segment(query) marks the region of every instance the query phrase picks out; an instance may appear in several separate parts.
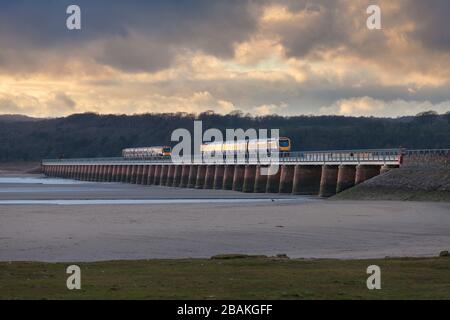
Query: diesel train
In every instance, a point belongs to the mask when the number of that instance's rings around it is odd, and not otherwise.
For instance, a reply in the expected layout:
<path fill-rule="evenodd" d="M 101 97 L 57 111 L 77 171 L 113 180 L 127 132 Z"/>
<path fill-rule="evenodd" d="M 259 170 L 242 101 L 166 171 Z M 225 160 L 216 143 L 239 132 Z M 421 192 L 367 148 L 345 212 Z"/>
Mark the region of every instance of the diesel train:
<path fill-rule="evenodd" d="M 291 151 L 291 140 L 285 137 L 281 137 L 277 139 L 272 138 L 263 140 L 259 139 L 217 142 L 215 142 L 202 144 L 200 150 L 202 154 L 210 154 L 208 155 L 221 154 L 225 155 L 234 154 L 245 154 L 258 153 L 258 150 L 265 150 L 268 152 L 278 152 L 282 155 Z M 122 157 L 126 159 L 147 159 L 161 157 L 171 157 L 171 146 L 157 146 L 155 147 L 149 147 L 129 148 L 122 150 Z"/>
<path fill-rule="evenodd" d="M 256 154 L 262 151 L 266 151 L 271 153 L 275 152 L 279 152 L 281 154 L 291 151 L 291 139 L 284 137 L 277 138 L 279 139 L 271 138 L 262 140 L 262 139 L 241 140 L 235 141 L 214 142 L 201 145 L 201 153 L 214 155 L 215 154 L 224 154 L 222 155 L 231 154 Z"/>

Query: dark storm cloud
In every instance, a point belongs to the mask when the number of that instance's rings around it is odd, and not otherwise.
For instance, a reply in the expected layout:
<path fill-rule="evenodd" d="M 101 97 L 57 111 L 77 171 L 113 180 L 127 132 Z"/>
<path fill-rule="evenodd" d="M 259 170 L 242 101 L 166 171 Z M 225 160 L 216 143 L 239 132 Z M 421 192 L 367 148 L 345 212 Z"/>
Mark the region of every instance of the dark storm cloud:
<path fill-rule="evenodd" d="M 279 35 L 288 55 L 291 56 L 301 57 L 314 52 L 319 49 L 334 47 L 342 43 L 346 38 L 349 31 L 346 27 L 346 21 L 341 19 L 345 14 L 345 8 L 341 8 L 340 1 L 331 1 L 323 0 L 313 1 L 302 0 L 298 1 L 281 1 L 276 3 L 285 4 L 291 13 L 298 16 L 294 21 L 290 20 L 276 22 L 271 25 L 269 32 L 274 32 Z"/>
<path fill-rule="evenodd" d="M 0 3 L 0 43 L 3 48 L 8 48 L 8 52 L 0 56 L 0 64 L 8 63 L 18 52 L 40 50 L 61 50 L 67 56 L 88 54 L 99 62 L 130 71 L 148 70 L 153 71 L 168 67 L 176 53 L 183 50 L 198 50 L 221 57 L 230 57 L 233 53 L 233 43 L 245 40 L 255 28 L 258 13 L 257 6 L 248 1 L 208 1 L 204 0 L 190 1 L 141 1 L 137 0 L 125 1 L 114 0 L 42 1 L 19 0 Z M 66 9 L 69 4 L 79 4 L 82 12 L 82 31 L 70 31 L 65 28 Z M 90 45 L 88 53 L 84 51 L 83 46 Z"/>
<path fill-rule="evenodd" d="M 376 3 L 368 0 L 353 1 L 343 0 L 294 0 L 266 1 L 236 0 L 225 1 L 191 0 L 152 1 L 136 0 L 125 1 L 115 0 L 44 0 L 38 1 L 24 0 L 0 2 L 0 68 L 11 70 L 13 65 L 32 70 L 46 64 L 45 59 L 50 51 L 65 58 L 69 57 L 90 58 L 101 64 L 109 65 L 127 71 L 155 71 L 167 68 L 172 64 L 175 55 L 187 51 L 201 51 L 219 57 L 231 58 L 233 54 L 233 44 L 247 40 L 256 32 L 261 32 L 265 35 L 277 35 L 288 56 L 295 57 L 315 56 L 324 51 L 339 48 L 348 53 L 371 59 L 387 59 L 380 52 L 386 52 L 388 39 L 384 32 L 371 32 L 365 29 L 365 10 L 369 4 Z M 445 50 L 450 49 L 450 0 L 400 0 L 400 10 L 393 12 L 383 9 L 384 1 L 378 1 L 382 9 L 383 28 L 387 30 L 407 21 L 415 23 L 415 29 L 404 35 L 411 41 L 422 43 L 430 49 Z M 297 19 L 275 22 L 258 31 L 258 20 L 264 7 L 272 4 L 284 5 Z M 70 31 L 65 28 L 66 6 L 76 3 L 82 8 L 82 31 Z"/>
<path fill-rule="evenodd" d="M 346 53 L 351 53 L 367 58 L 386 57 L 379 53 L 388 49 L 390 39 L 385 33 L 404 24 L 412 24 L 415 28 L 411 31 L 406 31 L 401 35 L 409 41 L 423 44 L 427 50 L 439 50 L 448 51 L 450 47 L 450 0 L 398 0 L 394 2 L 382 0 L 377 1 L 361 0 L 337 0 L 333 1 L 323 0 L 301 0 L 295 1 L 287 0 L 273 1 L 273 3 L 285 5 L 293 15 L 298 16 L 293 20 L 274 21 L 265 32 L 272 32 L 278 35 L 289 56 L 296 57 L 304 57 L 310 55 L 315 55 L 323 50 L 344 49 Z M 370 4 L 377 4 L 381 7 L 383 29 L 379 32 L 367 30 L 365 23 L 367 18 L 366 9 Z M 393 10 L 391 3 L 398 4 L 397 8 Z"/>
<path fill-rule="evenodd" d="M 414 0 L 409 0 L 405 6 L 405 10 L 417 27 L 417 29 L 409 34 L 414 39 L 420 41 L 428 47 L 446 51 L 450 49 L 450 0 L 434 0 L 430 1 Z"/>

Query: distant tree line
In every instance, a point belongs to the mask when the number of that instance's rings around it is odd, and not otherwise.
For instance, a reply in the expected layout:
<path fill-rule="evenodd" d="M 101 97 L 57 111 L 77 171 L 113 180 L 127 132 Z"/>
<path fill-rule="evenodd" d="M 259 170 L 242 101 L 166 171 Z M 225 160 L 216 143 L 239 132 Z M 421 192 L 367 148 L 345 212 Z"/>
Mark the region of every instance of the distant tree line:
<path fill-rule="evenodd" d="M 123 148 L 130 147 L 158 145 L 174 145 L 170 140 L 171 132 L 179 127 L 193 130 L 193 120 L 203 120 L 203 129 L 216 128 L 224 131 L 228 128 L 268 128 L 280 128 L 280 135 L 292 138 L 294 150 L 354 149 L 365 148 L 393 148 L 397 147 L 414 148 L 450 148 L 450 113 L 440 115 L 433 112 L 425 112 L 413 117 L 387 118 L 331 116 L 293 116 L 289 117 L 274 115 L 255 117 L 238 112 L 234 112 L 227 115 L 219 115 L 209 111 L 197 115 L 184 113 L 128 115 L 101 115 L 93 113 L 75 114 L 64 118 L 44 119 L 29 121 L 2 121 L 0 115 L 0 161 L 23 160 L 37 160 L 45 158 L 102 157 L 119 156 Z"/>

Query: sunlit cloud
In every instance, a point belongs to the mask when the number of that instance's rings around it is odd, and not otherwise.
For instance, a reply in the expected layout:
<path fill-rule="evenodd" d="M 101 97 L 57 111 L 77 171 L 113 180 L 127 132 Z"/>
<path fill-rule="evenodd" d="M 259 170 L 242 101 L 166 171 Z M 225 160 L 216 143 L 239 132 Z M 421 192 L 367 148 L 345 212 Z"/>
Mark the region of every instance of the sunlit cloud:
<path fill-rule="evenodd" d="M 425 110 L 441 113 L 450 111 L 450 100 L 435 104 L 428 101 L 407 101 L 398 99 L 398 100 L 387 101 L 379 100 L 368 97 L 357 97 L 359 98 L 342 99 L 329 106 L 320 107 L 320 113 L 325 115 L 334 114 L 349 116 L 373 116 L 380 117 L 387 116 L 392 117 L 405 116 L 409 116 L 417 114 Z"/>

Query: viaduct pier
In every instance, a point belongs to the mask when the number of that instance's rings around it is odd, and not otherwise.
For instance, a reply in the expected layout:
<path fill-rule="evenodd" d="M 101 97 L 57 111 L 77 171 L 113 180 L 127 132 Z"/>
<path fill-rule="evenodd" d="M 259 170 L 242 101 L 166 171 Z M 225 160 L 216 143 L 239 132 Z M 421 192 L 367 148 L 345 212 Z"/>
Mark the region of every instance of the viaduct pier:
<path fill-rule="evenodd" d="M 398 167 L 401 163 L 404 151 L 397 149 L 383 149 L 379 150 L 338 150 L 310 152 L 293 152 L 287 153 L 277 160 L 273 174 L 265 175 L 264 171 L 274 167 L 274 163 L 268 163 L 256 160 L 245 159 L 245 162 L 220 164 L 198 162 L 180 163 L 173 163 L 171 157 L 157 157 L 150 159 L 133 160 L 121 158 L 61 159 L 43 160 L 41 165 L 42 171 L 46 176 L 88 181 L 125 183 L 183 188 L 214 189 L 232 190 L 250 193 L 278 193 L 304 195 L 318 195 L 322 197 L 328 197 L 352 187 L 373 177 Z"/>

